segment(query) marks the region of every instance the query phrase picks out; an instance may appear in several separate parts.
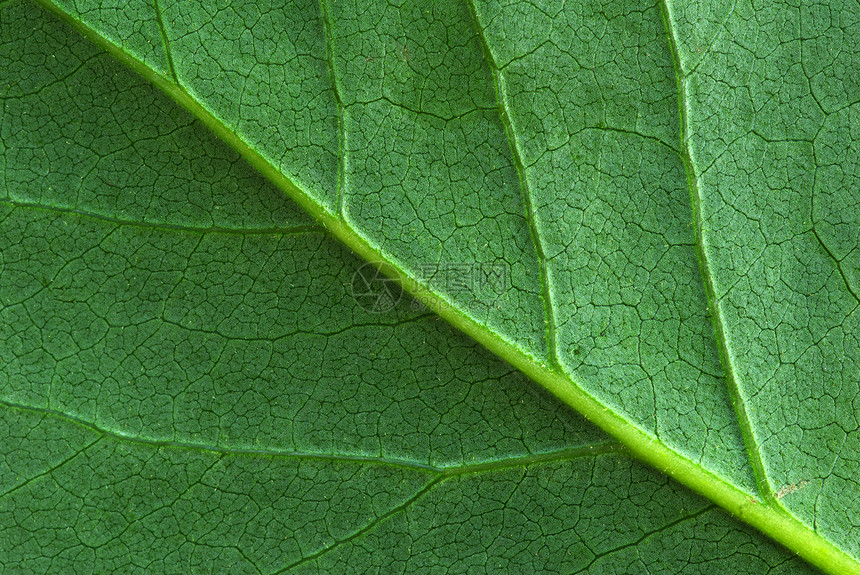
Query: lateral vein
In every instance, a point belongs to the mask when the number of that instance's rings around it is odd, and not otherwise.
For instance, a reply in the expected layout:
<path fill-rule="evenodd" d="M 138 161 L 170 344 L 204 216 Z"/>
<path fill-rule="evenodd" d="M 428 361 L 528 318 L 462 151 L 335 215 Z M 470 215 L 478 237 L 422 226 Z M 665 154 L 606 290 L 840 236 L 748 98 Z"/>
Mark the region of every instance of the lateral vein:
<path fill-rule="evenodd" d="M 708 305 L 733 406 L 743 436 L 748 458 L 752 467 L 760 495 L 772 506 L 781 507 L 768 480 L 764 464 L 756 442 L 753 427 L 733 364 L 733 355 L 728 344 L 720 301 L 717 297 L 705 244 L 705 232 L 703 224 L 701 191 L 698 184 L 698 178 L 690 149 L 688 105 L 686 81 L 687 77 L 682 65 L 668 0 L 660 0 L 661 10 L 668 37 L 677 84 L 680 127 L 681 153 L 691 198 L 696 237 L 696 249 L 708 300 Z"/>
<path fill-rule="evenodd" d="M 175 68 L 172 56 L 172 52 L 169 40 L 162 16 L 158 0 L 153 0 L 153 5 L 157 21 L 160 31 L 165 52 L 167 63 L 173 80 L 176 85 L 181 86 Z"/>
<path fill-rule="evenodd" d="M 556 323 L 550 283 L 548 262 L 537 225 L 536 208 L 532 199 L 525 171 L 525 167 L 504 99 L 504 89 L 500 69 L 485 37 L 474 0 L 467 1 L 475 30 L 492 73 L 494 81 L 494 91 L 497 103 L 498 113 L 504 127 L 515 166 L 524 203 L 532 241 L 538 260 L 545 319 L 545 337 L 548 349 L 549 369 L 562 372 L 557 353 L 556 330 Z"/>

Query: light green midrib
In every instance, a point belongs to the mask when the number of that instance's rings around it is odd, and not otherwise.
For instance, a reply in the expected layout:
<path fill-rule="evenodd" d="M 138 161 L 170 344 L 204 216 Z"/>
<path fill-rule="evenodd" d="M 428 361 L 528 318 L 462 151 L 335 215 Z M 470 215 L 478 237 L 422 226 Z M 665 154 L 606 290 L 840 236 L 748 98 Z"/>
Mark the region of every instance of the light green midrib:
<path fill-rule="evenodd" d="M 512 456 L 474 463 L 458 465 L 436 465 L 403 459 L 379 456 L 308 452 L 287 449 L 243 448 L 181 441 L 152 439 L 124 433 L 102 427 L 85 419 L 53 409 L 31 406 L 0 399 L 0 404 L 3 408 L 48 417 L 82 428 L 98 437 L 77 451 L 82 452 L 102 438 L 146 446 L 211 453 L 221 456 L 248 456 L 328 462 L 334 463 L 338 462 L 386 466 L 432 474 L 440 479 L 530 466 L 609 454 L 628 455 L 620 443 L 610 440 L 550 451 L 519 456 Z M 0 499 L 12 491 L 0 493 Z"/>
<path fill-rule="evenodd" d="M 702 197 L 697 175 L 690 148 L 689 135 L 690 137 L 686 76 L 684 72 L 673 25 L 669 0 L 661 0 L 661 10 L 667 33 L 677 85 L 681 148 L 681 158 L 684 165 L 690 196 L 696 235 L 696 248 L 712 321 L 726 380 L 739 426 L 744 440 L 748 459 L 753 470 L 759 494 L 771 505 L 781 507 L 767 478 L 765 466 L 759 451 L 753 428 L 735 371 L 733 360 L 725 329 L 720 301 L 717 297 L 707 253 L 702 211 Z"/>
<path fill-rule="evenodd" d="M 457 311 L 439 295 L 431 294 L 397 265 L 382 259 L 382 252 L 336 217 L 314 201 L 288 178 L 272 166 L 261 153 L 248 144 L 187 92 L 124 51 L 48 0 L 34 0 L 40 5 L 59 16 L 96 44 L 164 92 L 201 121 L 214 133 L 317 220 L 332 234 L 364 260 L 376 262 L 383 273 L 398 280 L 408 292 L 418 295 L 437 304 L 438 315 L 537 382 L 596 425 L 623 443 L 633 455 L 715 502 L 734 515 L 797 553 L 806 560 L 832 575 L 860 575 L 860 564 L 781 508 L 764 505 L 752 499 L 741 489 L 690 461 L 596 400 L 564 375 L 547 369 L 523 350 L 511 344 L 473 319 Z"/>

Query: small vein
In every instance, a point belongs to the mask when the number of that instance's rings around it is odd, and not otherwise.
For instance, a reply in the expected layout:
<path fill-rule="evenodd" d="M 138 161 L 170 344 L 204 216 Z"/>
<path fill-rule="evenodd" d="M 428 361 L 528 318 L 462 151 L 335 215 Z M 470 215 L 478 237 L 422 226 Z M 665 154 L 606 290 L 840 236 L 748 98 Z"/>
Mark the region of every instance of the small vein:
<path fill-rule="evenodd" d="M 715 505 L 711 504 L 697 511 L 671 521 L 665 524 L 656 527 L 646 532 L 636 540 L 598 553 L 595 552 L 595 557 L 585 567 L 578 571 L 578 573 L 588 573 L 596 562 L 603 558 L 617 553 L 626 549 L 637 547 L 653 536 L 669 530 L 683 523 L 697 518 L 712 511 L 720 509 Z"/>
<path fill-rule="evenodd" d="M 735 10 L 737 5 L 737 0 L 733 0 L 732 5 L 730 9 L 717 30 L 712 37 L 708 45 L 703 52 L 699 55 L 698 59 L 691 69 L 687 72 L 688 76 L 692 76 L 701 64 L 710 53 L 720 36 L 726 28 L 728 22 Z"/>
<path fill-rule="evenodd" d="M 812 524 L 813 528 L 817 530 L 820 528 L 818 515 L 820 507 L 820 500 L 823 494 L 825 482 L 833 475 L 849 436 L 848 434 L 844 434 L 842 443 L 839 448 L 835 451 L 836 455 L 832 463 L 828 472 L 821 477 L 821 484 L 816 494 L 813 505 L 813 513 Z"/>
<path fill-rule="evenodd" d="M 272 575 L 279 575 L 287 572 L 301 565 L 315 560 L 329 553 L 369 531 L 390 517 L 400 513 L 417 501 L 437 485 L 442 479 L 440 476 L 429 481 L 426 485 L 407 500 L 371 521 L 366 525 L 347 536 L 338 540 L 314 553 L 298 560 L 273 573 Z"/>
<path fill-rule="evenodd" d="M 734 368 L 731 351 L 728 344 L 720 302 L 717 297 L 705 246 L 703 226 L 702 197 L 690 149 L 688 107 L 686 81 L 687 77 L 683 69 L 677 40 L 672 22 L 672 13 L 667 0 L 661 0 L 661 9 L 671 51 L 677 84 L 682 156 L 691 198 L 696 234 L 696 246 L 702 275 L 706 290 L 709 308 L 734 410 L 743 436 L 748 458 L 752 467 L 758 489 L 763 498 L 772 506 L 779 507 L 780 505 L 768 480 L 764 464 L 756 442 L 752 424 Z"/>
<path fill-rule="evenodd" d="M 100 441 L 102 437 L 97 438 L 78 449 L 66 458 L 47 469 L 41 472 L 29 477 L 0 494 L 1 499 L 23 488 L 29 484 L 43 477 L 50 475 L 55 471 L 62 467 L 77 457 Z"/>
<path fill-rule="evenodd" d="M 812 229 L 813 234 L 822 248 L 830 258 L 835 262 L 835 266 L 843 281 L 849 293 L 860 303 L 860 292 L 854 287 L 843 269 L 843 262 L 835 256 L 818 232 L 813 224 Z"/>
<path fill-rule="evenodd" d="M 411 107 L 401 102 L 398 102 L 385 95 L 383 95 L 369 99 L 355 99 L 349 106 L 366 105 L 380 102 L 384 102 L 391 106 L 419 116 L 423 116 L 433 118 L 447 123 L 452 121 L 466 118 L 473 114 L 481 112 L 498 112 L 498 106 L 492 107 L 474 106 L 460 113 L 453 113 L 449 115 L 444 115 L 434 111 L 421 109 L 421 106 L 415 107 Z"/>
<path fill-rule="evenodd" d="M 82 59 L 72 68 L 65 70 L 61 75 L 55 76 L 48 80 L 41 82 L 34 89 L 25 91 L 20 89 L 21 87 L 17 81 L 10 81 L 7 85 L 5 93 L 0 95 L 0 99 L 4 102 L 3 116 L 6 117 L 7 112 L 5 109 L 7 100 L 19 100 L 42 93 L 55 86 L 65 86 L 67 82 L 78 74 L 81 70 L 91 66 L 104 55 L 100 53 L 96 53 Z M 13 86 L 19 88 L 10 96 Z"/>
<path fill-rule="evenodd" d="M 545 336 L 547 343 L 550 367 L 557 371 L 562 371 L 557 355 L 556 342 L 556 322 L 550 284 L 548 260 L 545 253 L 537 224 L 536 208 L 532 200 L 524 165 L 511 120 L 504 102 L 504 89 L 500 70 L 483 32 L 474 0 L 467 0 L 476 34 L 480 41 L 485 56 L 494 78 L 494 90 L 499 116 L 503 124 L 513 158 L 526 210 L 526 216 L 529 226 L 531 238 L 538 259 L 542 297 L 544 304 Z"/>
<path fill-rule="evenodd" d="M 2 151 L 2 163 L 0 163 L 0 171 L 2 175 L 3 186 L 0 190 L 0 200 L 2 200 L 3 196 L 8 197 L 9 193 L 8 170 L 6 169 L 7 153 L 7 145 L 3 141 L 0 145 L 0 151 Z M 11 91 L 12 83 L 8 84 L 5 93 L 0 98 L 0 102 L 2 102 L 2 109 L 0 115 L 0 135 L 5 134 L 7 118 L 9 118 L 7 111 L 8 107 L 9 92 Z"/>
<path fill-rule="evenodd" d="M 326 48 L 326 59 L 331 83 L 338 109 L 338 154 L 337 201 L 336 205 L 337 215 L 341 220 L 345 220 L 345 192 L 346 158 L 345 154 L 346 138 L 346 125 L 345 108 L 337 80 L 335 71 L 331 25 L 331 19 L 329 14 L 326 0 L 319 0 L 319 4 L 324 32 Z"/>
<path fill-rule="evenodd" d="M 577 132 L 582 132 L 586 130 L 594 130 L 612 132 L 633 136 L 654 142 L 664 147 L 669 150 L 675 155 L 680 157 L 682 153 L 679 149 L 666 142 L 660 138 L 642 133 L 637 131 L 601 124 L 600 125 L 590 126 L 586 126 Z"/>
<path fill-rule="evenodd" d="M 284 235 L 314 233 L 325 233 L 319 225 L 301 225 L 285 227 L 251 229 L 233 228 L 227 228 L 215 226 L 209 227 L 200 227 L 166 223 L 146 222 L 127 220 L 74 208 L 67 208 L 42 204 L 3 199 L 0 199 L 0 205 L 5 204 L 15 208 L 34 209 L 65 214 L 71 214 L 97 220 L 108 222 L 117 226 L 123 226 L 198 233 L 203 234 L 234 234 L 247 236 L 256 235 Z"/>
<path fill-rule="evenodd" d="M 220 329 L 209 329 L 197 328 L 186 325 L 180 321 L 169 319 L 163 315 L 159 319 L 166 324 L 175 326 L 188 332 L 211 335 L 217 335 L 231 341 L 254 342 L 276 342 L 289 339 L 299 335 L 315 335 L 330 338 L 348 333 L 353 330 L 367 328 L 369 327 L 395 329 L 404 325 L 421 322 L 438 317 L 430 311 L 388 323 L 381 322 L 356 322 L 337 329 L 328 331 L 313 329 L 292 329 L 274 337 L 258 336 L 239 336 L 226 333 Z"/>
<path fill-rule="evenodd" d="M 613 454 L 629 455 L 625 447 L 621 444 L 614 440 L 608 440 L 603 442 L 553 451 L 522 456 L 516 456 L 487 462 L 440 468 L 436 468 L 443 477 L 459 476 L 528 466 L 543 463 L 562 461 L 567 461 L 584 457 L 590 457 Z"/>
<path fill-rule="evenodd" d="M 449 479 L 463 474 L 462 469 L 467 469 L 467 473 L 474 473 L 490 470 L 496 470 L 522 466 L 520 458 L 513 458 L 508 461 L 501 461 L 502 465 L 491 464 L 468 466 L 461 468 L 452 468 L 444 471 L 439 475 L 428 482 L 425 486 L 404 502 L 378 517 L 348 536 L 335 542 L 328 546 L 277 571 L 272 575 L 279 575 L 301 565 L 315 560 L 366 533 L 387 519 L 407 509 L 439 484 Z M 608 442 L 604 444 L 599 444 L 593 447 L 577 448 L 565 451 L 575 452 L 579 455 L 595 455 L 621 452 L 620 445 L 614 442 Z M 553 461 L 557 459 L 550 454 L 544 454 L 545 457 L 538 459 L 539 456 L 530 456 L 532 463 Z"/>
<path fill-rule="evenodd" d="M 0 399 L 0 406 L 21 411 L 51 416 L 78 425 L 98 434 L 102 437 L 124 442 L 155 447 L 168 447 L 196 451 L 203 451 L 221 455 L 236 455 L 273 457 L 323 461 L 361 463 L 385 465 L 425 472 L 442 473 L 440 469 L 432 465 L 396 459 L 370 456 L 330 454 L 271 449 L 231 448 L 215 445 L 165 440 L 158 440 L 124 434 L 124 433 L 107 429 L 79 417 L 52 409 L 25 405 Z"/>

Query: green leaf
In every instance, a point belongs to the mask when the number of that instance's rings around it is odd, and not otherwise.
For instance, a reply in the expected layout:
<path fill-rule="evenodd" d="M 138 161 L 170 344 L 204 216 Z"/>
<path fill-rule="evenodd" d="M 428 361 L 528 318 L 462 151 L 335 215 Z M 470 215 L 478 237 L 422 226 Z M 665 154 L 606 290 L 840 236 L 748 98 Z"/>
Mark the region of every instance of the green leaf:
<path fill-rule="evenodd" d="M 27 438 L 7 451 L 6 537 L 20 560 L 41 558 L 45 569 L 96 562 L 102 568 L 169 566 L 176 560 L 205 570 L 240 562 L 252 571 L 273 572 L 293 564 L 319 569 L 402 570 L 438 563 L 451 569 L 582 570 L 602 562 L 621 571 L 699 569 L 698 558 L 742 561 L 727 570 L 802 569 L 768 547 L 749 556 L 738 527 L 703 503 L 635 465 L 582 422 L 552 406 L 523 417 L 483 405 L 524 391 L 513 372 L 410 306 L 390 315 L 370 313 L 343 296 L 357 263 L 328 239 L 330 234 L 395 276 L 427 306 L 615 436 L 630 450 L 831 573 L 858 572 L 857 424 L 860 242 L 855 143 L 858 21 L 850 4 L 822 7 L 645 4 L 411 3 L 402 7 L 337 1 L 262 8 L 249 3 L 218 6 L 163 2 L 50 4 L 92 39 L 177 100 L 324 225 L 326 233 L 282 202 L 244 166 L 127 74 L 94 66 L 98 53 L 49 21 L 33 30 L 33 10 L 16 2 L 3 3 L 3 144 L 2 361 L 11 437 Z M 542 435 L 561 416 L 572 435 Z M 715 543 L 694 554 L 670 541 Z M 602 530 L 609 515 L 618 527 L 608 535 Z"/>
<path fill-rule="evenodd" d="M 808 573 L 801 562 L 673 482 L 631 460 L 618 445 L 474 344 L 405 300 L 381 316 L 359 306 L 344 287 L 360 264 L 188 116 L 110 59 L 25 3 L 0 6 L 0 23 L 26 21 L 30 27 L 1 27 L 2 68 L 18 79 L 5 93 L 2 222 L 2 434 L 5 439 L 0 477 L 0 525 L 3 572 L 302 572 L 427 571 L 440 564 L 452 570 L 609 570 L 696 573 L 701 565 L 733 572 Z M 684 550 L 667 561 L 665 548 Z"/>

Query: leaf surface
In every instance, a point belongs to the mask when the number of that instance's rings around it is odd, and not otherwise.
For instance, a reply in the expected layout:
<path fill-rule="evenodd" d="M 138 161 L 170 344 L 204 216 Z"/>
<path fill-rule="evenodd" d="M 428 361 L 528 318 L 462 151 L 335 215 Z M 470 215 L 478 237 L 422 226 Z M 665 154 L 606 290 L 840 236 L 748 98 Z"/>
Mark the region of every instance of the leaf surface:
<path fill-rule="evenodd" d="M 834 573 L 856 568 L 856 443 L 858 201 L 850 157 L 856 157 L 851 79 L 856 59 L 832 55 L 833 34 L 856 37 L 857 22 L 775 4 L 760 12 L 741 4 L 695 9 L 665 4 L 581 4 L 563 9 L 527 3 L 416 3 L 403 7 L 349 2 L 299 3 L 262 10 L 251 2 L 222 6 L 159 2 L 58 6 L 92 37 L 185 105 L 362 257 L 380 259 L 437 312 L 621 439 L 631 450 Z M 166 259 L 165 278 L 180 277 L 174 301 L 149 293 L 165 324 L 227 338 L 259 338 L 259 295 L 232 309 L 217 300 L 247 285 L 228 266 L 239 251 L 199 238 L 193 246 L 171 241 L 170 258 L 141 251 L 141 260 Z M 113 326 L 104 318 L 68 335 L 32 352 L 72 364 Z M 114 389 L 69 394 L 97 415 L 101 394 L 121 397 L 133 426 L 141 395 L 156 395 L 153 388 L 125 389 L 111 372 Z M 76 213 L 99 199 L 72 199 L 84 171 L 75 166 L 49 203 Z M 347 321 L 326 303 L 307 307 L 308 293 L 324 300 L 327 291 L 307 288 L 302 297 L 280 293 L 276 300 Z M 451 270 L 501 270 L 502 291 L 475 281 L 451 281 Z M 124 188 L 129 175 L 95 167 L 86 172 L 103 188 Z M 73 260 L 85 271 L 104 259 L 93 246 Z M 152 128 L 129 139 L 139 147 L 166 135 Z M 131 430 L 176 432 L 170 418 Z M 304 220 L 288 248 L 316 254 L 320 249 L 292 243 L 306 237 Z M 39 188 L 36 205 L 51 193 L 32 175 L 24 184 Z M 122 221 L 154 216 L 134 206 Z M 150 203 L 151 193 L 138 193 L 122 201 Z M 195 325 L 213 316 L 224 318 L 215 328 Z M 274 258 L 260 239 L 260 263 Z M 120 241 L 122 234 L 114 231 L 95 244 Z M 55 314 L 54 323 L 84 315 Z M 265 337 L 282 340 L 291 327 Z M 41 362 L 20 360 L 22 371 Z"/>

